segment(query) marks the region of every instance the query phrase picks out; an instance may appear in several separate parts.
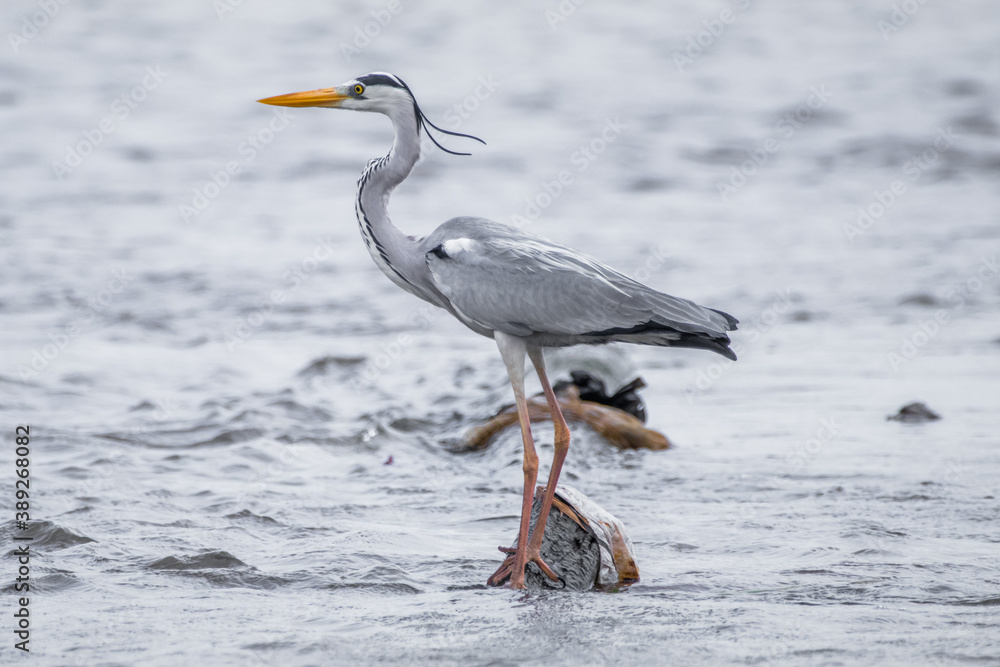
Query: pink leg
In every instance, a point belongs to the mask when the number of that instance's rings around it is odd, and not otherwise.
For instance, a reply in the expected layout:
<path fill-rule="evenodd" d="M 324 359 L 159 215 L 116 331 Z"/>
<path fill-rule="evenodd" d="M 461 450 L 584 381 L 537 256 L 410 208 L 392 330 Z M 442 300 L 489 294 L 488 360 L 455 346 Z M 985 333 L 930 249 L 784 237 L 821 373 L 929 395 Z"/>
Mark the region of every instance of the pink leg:
<path fill-rule="evenodd" d="M 524 362 L 526 345 L 523 339 L 496 332 L 495 339 L 508 371 L 514 394 L 522 435 L 524 455 L 523 463 L 524 483 L 521 515 L 517 546 L 513 559 L 509 556 L 487 582 L 492 586 L 499 585 L 509 574 L 511 588 L 525 588 L 524 579 L 524 570 L 527 560 L 530 516 L 538 468 L 538 457 L 534 446 L 524 392 Z M 500 550 L 510 553 L 505 548 Z"/>
<path fill-rule="evenodd" d="M 555 431 L 554 446 L 555 452 L 538 519 L 532 533 L 528 546 L 527 560 L 534 562 L 553 580 L 559 579 L 541 560 L 540 553 L 544 532 L 563 464 L 569 449 L 570 433 L 556 397 L 550 385 L 545 371 L 544 360 L 541 349 L 536 347 L 529 347 L 528 354 L 538 375 L 550 410 Z"/>

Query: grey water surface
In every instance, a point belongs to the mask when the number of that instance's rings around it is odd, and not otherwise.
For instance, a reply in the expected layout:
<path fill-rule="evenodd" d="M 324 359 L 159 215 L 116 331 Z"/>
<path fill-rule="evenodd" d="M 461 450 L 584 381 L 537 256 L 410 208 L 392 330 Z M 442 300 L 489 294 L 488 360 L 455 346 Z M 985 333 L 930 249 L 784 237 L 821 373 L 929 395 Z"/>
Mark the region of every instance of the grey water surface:
<path fill-rule="evenodd" d="M 1000 15 L 994 2 L 444 2 L 84 1 L 8 0 L 2 9 L 0 199 L 0 541 L 0 661 L 56 665 L 673 664 L 873 665 L 1000 664 Z M 591 254 L 652 286 L 737 315 L 736 364 L 705 352 L 636 347 L 625 350 L 642 378 L 649 421 L 677 446 L 662 452 L 618 451 L 577 427 L 563 478 L 622 520 L 633 537 L 642 581 L 624 593 L 517 592 L 484 587 L 516 532 L 521 488 L 520 437 L 509 432 L 485 452 L 462 453 L 460 436 L 511 399 L 496 346 L 390 284 L 368 258 L 353 217 L 354 184 L 366 161 L 389 150 L 392 129 L 382 116 L 315 109 L 280 110 L 254 103 L 258 98 L 334 85 L 379 69 L 401 75 L 439 126 L 483 137 L 488 146 L 444 136 L 445 145 L 474 155 L 453 157 L 430 146 L 389 207 L 398 226 L 420 236 L 456 214 L 517 224 Z M 14 429 L 31 426 L 31 654 L 14 649 Z M 914 425 L 885 419 L 911 401 L 924 401 L 942 420 Z M 537 428 L 544 471 L 551 454 L 552 427 Z"/>

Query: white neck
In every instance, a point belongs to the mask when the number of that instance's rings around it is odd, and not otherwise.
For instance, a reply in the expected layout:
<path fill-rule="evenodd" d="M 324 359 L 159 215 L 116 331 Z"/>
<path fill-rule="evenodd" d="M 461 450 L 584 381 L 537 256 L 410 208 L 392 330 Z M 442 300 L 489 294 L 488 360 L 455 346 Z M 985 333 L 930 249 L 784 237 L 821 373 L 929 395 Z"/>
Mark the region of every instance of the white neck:
<path fill-rule="evenodd" d="M 387 207 L 391 191 L 407 177 L 420 155 L 420 139 L 415 112 L 411 103 L 407 106 L 393 107 L 388 114 L 393 123 L 395 134 L 393 146 L 386 156 L 370 161 L 358 182 L 356 212 L 362 236 L 372 258 L 386 276 L 401 288 L 433 303 L 437 302 L 425 285 L 426 266 L 424 257 L 419 251 L 419 240 L 405 234 L 392 224 L 387 213 Z"/>

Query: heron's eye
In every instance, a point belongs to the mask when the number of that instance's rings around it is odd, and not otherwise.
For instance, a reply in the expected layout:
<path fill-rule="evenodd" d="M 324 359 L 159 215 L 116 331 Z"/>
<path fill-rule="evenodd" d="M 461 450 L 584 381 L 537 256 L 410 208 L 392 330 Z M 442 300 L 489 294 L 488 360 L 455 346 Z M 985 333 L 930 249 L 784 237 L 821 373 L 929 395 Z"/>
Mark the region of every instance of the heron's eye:
<path fill-rule="evenodd" d="M 362 95 L 365 89 L 364 86 L 360 84 L 356 84 L 353 90 L 356 95 Z"/>

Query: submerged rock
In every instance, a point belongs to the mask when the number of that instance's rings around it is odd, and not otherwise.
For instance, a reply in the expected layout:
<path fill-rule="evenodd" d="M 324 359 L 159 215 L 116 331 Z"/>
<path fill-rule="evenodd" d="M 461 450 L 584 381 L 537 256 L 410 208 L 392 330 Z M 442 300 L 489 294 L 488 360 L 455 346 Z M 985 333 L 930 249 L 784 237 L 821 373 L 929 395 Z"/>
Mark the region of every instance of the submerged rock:
<path fill-rule="evenodd" d="M 905 405 L 901 408 L 897 414 L 887 417 L 887 420 L 897 421 L 909 423 L 920 423 L 939 420 L 941 417 L 930 409 L 922 402 L 916 402 Z"/>

